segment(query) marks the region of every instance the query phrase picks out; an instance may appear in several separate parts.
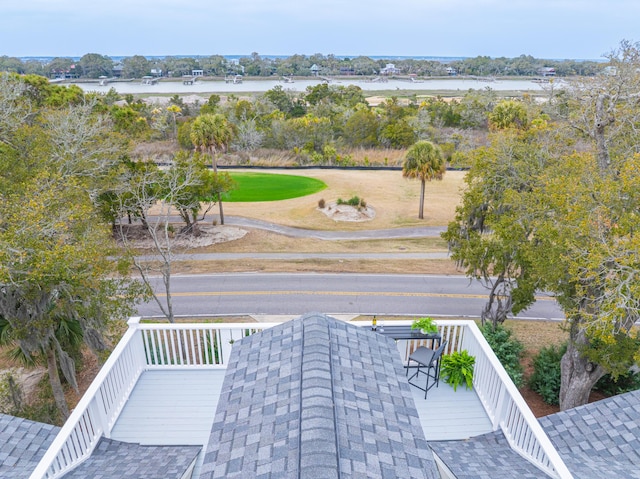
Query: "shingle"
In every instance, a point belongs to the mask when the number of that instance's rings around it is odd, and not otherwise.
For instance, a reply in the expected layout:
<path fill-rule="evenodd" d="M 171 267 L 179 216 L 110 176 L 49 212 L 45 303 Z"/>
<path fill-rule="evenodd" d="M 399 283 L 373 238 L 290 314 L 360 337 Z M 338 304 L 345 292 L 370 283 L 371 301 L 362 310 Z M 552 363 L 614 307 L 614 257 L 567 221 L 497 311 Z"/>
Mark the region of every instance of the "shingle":
<path fill-rule="evenodd" d="M 640 389 L 541 418 L 540 423 L 569 469 L 575 477 L 600 479 L 606 477 L 614 477 L 622 479 L 640 479 Z"/>
<path fill-rule="evenodd" d="M 217 438 L 228 438 L 237 449 L 239 458 L 233 465 L 234 477 L 300 477 L 306 479 L 339 477 L 344 479 L 393 477 L 392 470 L 401 471 L 403 478 L 438 478 L 434 462 L 427 446 L 395 343 L 382 335 L 318 314 L 310 314 L 238 341 L 234 345 L 225 378 L 201 478 L 225 477 L 221 472 L 230 469 L 229 459 L 217 453 L 224 447 Z M 251 441 L 261 444 L 256 454 L 247 454 L 248 434 L 243 426 L 249 418 L 261 426 L 252 432 Z M 283 437 L 286 442 L 282 450 L 275 446 L 271 431 Z M 249 410 L 251 414 L 246 417 L 236 412 Z M 255 389 L 263 386 L 259 395 Z M 261 383 L 259 378 L 270 378 Z"/>
<path fill-rule="evenodd" d="M 0 414 L 0 475 L 3 479 L 28 478 L 33 471 L 60 430 L 58 427 L 21 418 Z"/>
<path fill-rule="evenodd" d="M 107 439 L 103 436 L 90 457 L 75 469 L 63 476 L 66 479 L 107 478 L 111 479 L 129 477 L 140 479 L 180 479 L 195 460 L 201 450 L 200 446 L 146 446 Z"/>
<path fill-rule="evenodd" d="M 501 430 L 462 441 L 432 441 L 428 444 L 434 452 L 447 466 L 457 479 L 539 479 L 547 476 L 538 468 L 511 449 Z"/>

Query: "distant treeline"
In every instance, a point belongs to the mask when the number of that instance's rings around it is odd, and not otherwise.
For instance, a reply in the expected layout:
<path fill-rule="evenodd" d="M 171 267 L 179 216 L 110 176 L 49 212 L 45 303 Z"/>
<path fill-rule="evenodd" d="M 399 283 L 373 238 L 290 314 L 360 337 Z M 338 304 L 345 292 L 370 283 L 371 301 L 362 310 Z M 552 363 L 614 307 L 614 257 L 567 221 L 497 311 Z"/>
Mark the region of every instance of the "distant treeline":
<path fill-rule="evenodd" d="M 205 57 L 182 57 L 174 56 L 146 58 L 140 54 L 115 60 L 108 56 L 95 53 L 84 54 L 79 60 L 60 56 L 49 61 L 29 60 L 0 55 L 0 71 L 28 74 L 36 74 L 52 78 L 63 78 L 67 79 L 82 78 L 92 79 L 104 77 L 141 78 L 145 76 L 168 77 L 179 77 L 197 72 L 205 76 L 247 75 L 260 77 L 283 76 L 343 76 L 347 75 L 376 76 L 380 75 L 401 76 L 414 75 L 420 77 L 462 75 L 489 76 L 539 76 L 544 69 L 556 76 L 590 76 L 602 71 L 606 64 L 598 61 L 536 59 L 528 54 L 513 58 L 493 58 L 485 56 L 448 61 L 421 59 L 373 59 L 364 55 L 352 58 L 318 54 L 307 56 L 298 54 L 283 58 L 263 57 L 255 52 L 248 56 L 233 60 L 217 54 Z"/>

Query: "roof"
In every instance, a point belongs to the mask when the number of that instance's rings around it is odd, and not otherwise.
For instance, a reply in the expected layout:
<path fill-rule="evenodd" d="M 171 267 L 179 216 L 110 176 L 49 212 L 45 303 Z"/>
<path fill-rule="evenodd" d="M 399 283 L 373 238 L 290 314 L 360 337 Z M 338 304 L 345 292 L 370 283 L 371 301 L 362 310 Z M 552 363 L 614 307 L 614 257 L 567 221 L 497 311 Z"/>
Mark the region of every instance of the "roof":
<path fill-rule="evenodd" d="M 448 441 L 428 442 L 434 452 L 447 466 L 457 479 L 505 479 L 509 478 L 520 479 L 539 479 L 547 476 L 538 468 L 511 449 L 504 435 L 500 430 L 461 441 Z"/>
<path fill-rule="evenodd" d="M 540 423 L 563 459 L 568 468 L 576 478 L 594 478 L 615 477 L 619 479 L 640 479 L 640 389 L 540 418 Z"/>
<path fill-rule="evenodd" d="M 28 478 L 60 430 L 58 427 L 21 418 L 0 414 L 0 475 L 3 479 Z"/>
<path fill-rule="evenodd" d="M 429 450 L 394 341 L 378 334 L 317 313 L 312 313 L 245 338 L 234 343 L 200 478 L 323 478 L 438 478 L 433 458 Z"/>
<path fill-rule="evenodd" d="M 199 446 L 146 446 L 107 439 L 103 437 L 98 444 L 89 458 L 64 476 L 65 479 L 81 479 L 92 478 L 96 479 L 111 478 L 118 478 L 155 479 L 159 478 L 168 479 L 180 479 L 196 459 L 201 449 Z"/>
<path fill-rule="evenodd" d="M 540 418 L 539 422 L 573 476 L 582 479 L 600 479 L 604 477 L 615 477 L 619 479 L 640 479 L 640 390 L 623 394 Z M 502 432 L 498 431 L 464 441 L 430 442 L 431 447 L 458 479 L 512 478 L 525 479 L 541 477 L 542 472 L 516 453 L 511 450 Z"/>

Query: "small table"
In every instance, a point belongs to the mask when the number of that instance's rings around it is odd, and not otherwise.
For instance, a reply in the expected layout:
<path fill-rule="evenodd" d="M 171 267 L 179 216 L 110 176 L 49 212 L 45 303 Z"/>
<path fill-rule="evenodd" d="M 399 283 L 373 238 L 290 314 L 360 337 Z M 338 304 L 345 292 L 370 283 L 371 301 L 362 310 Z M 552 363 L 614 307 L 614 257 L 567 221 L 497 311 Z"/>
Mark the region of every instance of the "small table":
<path fill-rule="evenodd" d="M 386 325 L 382 327 L 378 325 L 376 332 L 385 336 L 391 337 L 395 340 L 431 340 L 433 344 L 433 349 L 435 349 L 439 346 L 441 339 L 440 333 L 432 333 L 424 334 L 418 329 L 411 329 L 411 326 L 397 325 Z"/>

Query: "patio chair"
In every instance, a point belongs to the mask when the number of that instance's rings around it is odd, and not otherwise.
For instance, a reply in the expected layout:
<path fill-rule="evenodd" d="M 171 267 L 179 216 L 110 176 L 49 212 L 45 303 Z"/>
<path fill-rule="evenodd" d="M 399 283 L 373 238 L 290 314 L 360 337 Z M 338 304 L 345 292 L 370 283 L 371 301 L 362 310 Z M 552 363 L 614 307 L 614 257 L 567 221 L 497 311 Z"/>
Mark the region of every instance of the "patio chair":
<path fill-rule="evenodd" d="M 409 367 L 415 367 L 417 371 L 407 379 L 410 384 L 425 392 L 425 400 L 429 389 L 434 386 L 438 387 L 440 376 L 440 359 L 448 341 L 444 340 L 436 350 L 422 346 L 416 349 L 409 357 L 407 364 L 407 370 L 406 374 L 408 377 Z M 426 376 L 426 383 L 424 388 L 415 382 L 419 380 L 420 373 Z M 412 362 L 417 364 L 412 366 Z"/>

